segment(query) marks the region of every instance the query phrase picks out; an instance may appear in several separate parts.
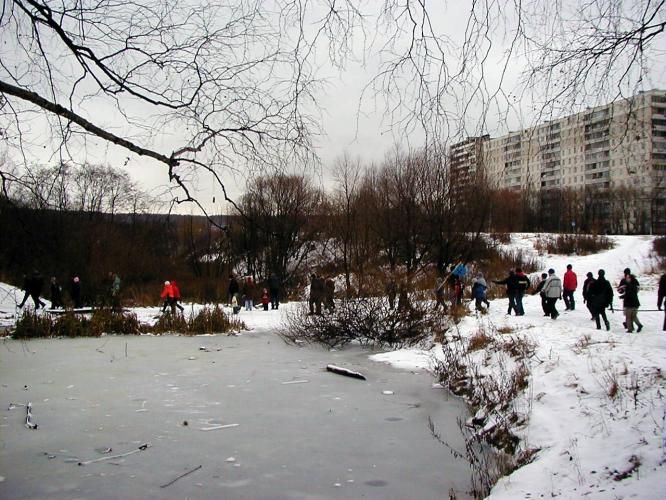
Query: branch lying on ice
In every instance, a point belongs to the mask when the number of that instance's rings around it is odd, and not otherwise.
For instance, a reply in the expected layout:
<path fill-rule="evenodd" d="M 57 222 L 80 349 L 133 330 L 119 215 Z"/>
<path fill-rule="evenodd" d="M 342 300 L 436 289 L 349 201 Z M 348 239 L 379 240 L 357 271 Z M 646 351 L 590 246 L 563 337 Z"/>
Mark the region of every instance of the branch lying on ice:
<path fill-rule="evenodd" d="M 171 481 L 165 484 L 160 486 L 161 488 L 165 488 L 176 482 L 178 480 L 202 468 L 202 465 L 200 465 L 189 471 L 182 474 Z"/>
<path fill-rule="evenodd" d="M 103 461 L 119 458 L 125 457 L 139 452 L 147 449 L 150 445 L 146 443 L 140 446 L 136 449 L 128 452 L 116 455 L 106 457 L 102 457 L 94 460 L 82 461 L 78 462 L 78 465 L 81 466 L 87 465 Z"/>
<path fill-rule="evenodd" d="M 325 369 L 330 372 L 346 376 L 363 380 L 367 380 L 365 376 L 359 372 L 352 371 L 344 368 L 328 364 Z"/>

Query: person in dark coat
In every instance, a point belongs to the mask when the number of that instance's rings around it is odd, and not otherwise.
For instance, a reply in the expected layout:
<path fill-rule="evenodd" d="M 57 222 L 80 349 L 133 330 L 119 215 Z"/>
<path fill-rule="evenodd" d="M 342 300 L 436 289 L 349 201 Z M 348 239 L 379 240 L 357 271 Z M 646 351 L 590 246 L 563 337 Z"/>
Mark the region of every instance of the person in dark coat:
<path fill-rule="evenodd" d="M 435 286 L 434 293 L 436 301 L 435 309 L 436 311 L 439 307 L 441 305 L 445 313 L 447 311 L 447 307 L 445 301 L 445 284 L 444 280 L 440 277 L 441 278 L 437 278 Z"/>
<path fill-rule="evenodd" d="M 593 320 L 595 319 L 593 310 L 589 301 L 590 297 L 590 287 L 595 281 L 594 276 L 593 278 L 593 273 L 589 272 L 586 275 L 586 279 L 583 284 L 582 292 L 583 300 L 591 314 L 591 319 Z"/>
<path fill-rule="evenodd" d="M 541 299 L 541 303 L 543 312 L 544 312 L 544 316 L 550 316 L 550 315 L 546 298 L 545 293 L 542 291 L 548 277 L 548 273 L 541 273 L 541 279 L 537 285 L 535 290 L 534 295 L 539 294 Z"/>
<path fill-rule="evenodd" d="M 395 280 L 392 276 L 386 285 L 386 289 L 385 290 L 387 294 L 388 298 L 389 305 L 389 309 L 394 309 L 397 292 L 397 285 Z"/>
<path fill-rule="evenodd" d="M 273 310 L 277 310 L 279 306 L 280 283 L 280 279 L 276 274 L 272 274 L 269 278 L 268 283 L 268 289 L 270 298 L 271 308 Z"/>
<path fill-rule="evenodd" d="M 314 273 L 312 273 L 311 278 L 309 300 L 309 313 L 310 315 L 314 314 L 321 315 L 321 306 L 325 291 L 324 289 L 325 287 L 324 283 L 322 279 Z"/>
<path fill-rule="evenodd" d="M 510 270 L 508 276 L 503 280 L 498 281 L 493 279 L 494 284 L 506 285 L 507 297 L 508 295 L 509 303 L 507 314 L 510 315 L 512 310 L 514 311 L 516 315 L 520 315 L 520 311 L 516 303 L 516 295 L 519 288 L 519 284 L 518 279 L 514 270 Z"/>
<path fill-rule="evenodd" d="M 242 293 L 244 301 L 246 311 L 252 311 L 254 308 L 254 303 L 256 290 L 256 286 L 252 276 L 247 275 L 245 278 L 242 288 Z"/>
<path fill-rule="evenodd" d="M 636 331 L 639 332 L 642 330 L 643 326 L 639 320 L 637 314 L 640 303 L 638 297 L 638 282 L 632 274 L 627 274 L 623 280 L 624 282 L 621 288 L 625 318 L 625 325 L 627 332 L 632 333 L 634 329 L 634 323 L 637 327 Z"/>
<path fill-rule="evenodd" d="M 24 276 L 24 287 L 25 293 L 21 304 L 17 307 L 22 308 L 25 304 L 28 297 L 31 297 L 35 305 L 35 310 L 39 309 L 39 307 L 45 308 L 46 304 L 40 300 L 40 296 L 42 292 L 44 284 L 44 280 L 41 274 L 38 270 L 34 270 L 31 276 Z"/>
<path fill-rule="evenodd" d="M 80 279 L 78 276 L 74 276 L 70 283 L 70 296 L 74 304 L 74 308 L 82 308 Z"/>
<path fill-rule="evenodd" d="M 486 308 L 490 306 L 490 303 L 487 299 L 486 291 L 487 289 L 487 284 L 481 272 L 478 272 L 473 282 L 471 290 L 472 297 L 475 301 L 475 310 L 479 311 L 483 310 L 482 304 L 486 304 Z"/>
<path fill-rule="evenodd" d="M 658 309 L 661 310 L 663 302 L 666 297 L 666 274 L 663 274 L 660 279 L 658 289 Z M 665 311 L 663 327 L 663 330 L 666 331 L 666 309 Z"/>
<path fill-rule="evenodd" d="M 602 269 L 598 271 L 598 277 L 596 280 L 592 279 L 588 285 L 587 296 L 587 305 L 592 314 L 595 321 L 597 329 L 601 329 L 601 324 L 600 320 L 602 318 L 607 331 L 610 330 L 610 324 L 606 315 L 606 308 L 612 307 L 613 297 L 613 290 L 611 285 L 605 277 L 605 271 Z M 583 291 L 585 297 L 585 285 Z M 586 284 L 590 278 L 589 275 Z"/>
<path fill-rule="evenodd" d="M 521 316 L 525 314 L 522 300 L 526 292 L 530 285 L 529 279 L 523 272 L 521 268 L 516 268 L 517 287 L 515 296 L 516 306 L 518 311 L 516 315 Z"/>
<path fill-rule="evenodd" d="M 53 309 L 60 308 L 64 308 L 62 297 L 62 290 L 61 286 L 57 283 L 57 279 L 55 276 L 51 278 L 50 288 L 51 300 L 51 308 Z"/>
<path fill-rule="evenodd" d="M 238 282 L 233 274 L 230 277 L 228 287 L 228 303 L 231 304 L 232 300 L 233 297 L 240 291 L 240 287 Z"/>
<path fill-rule="evenodd" d="M 335 283 L 332 278 L 328 278 L 325 282 L 325 306 L 329 314 L 333 312 L 335 308 L 334 298 L 335 296 Z"/>

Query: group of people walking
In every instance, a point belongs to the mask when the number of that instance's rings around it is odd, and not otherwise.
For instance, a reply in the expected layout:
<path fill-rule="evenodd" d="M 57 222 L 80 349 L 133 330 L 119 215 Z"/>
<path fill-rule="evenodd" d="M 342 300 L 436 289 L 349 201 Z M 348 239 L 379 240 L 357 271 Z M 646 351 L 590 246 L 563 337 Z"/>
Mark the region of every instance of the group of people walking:
<path fill-rule="evenodd" d="M 571 264 L 568 264 L 562 280 L 558 277 L 554 269 L 549 269 L 547 273 L 542 274 L 533 294 L 540 294 L 544 316 L 556 319 L 560 315 L 555 305 L 559 299 L 563 299 L 566 310 L 573 311 L 576 306 L 575 293 L 578 287 L 578 280 Z M 588 272 L 582 288 L 583 300 L 591 314 L 591 320 L 595 320 L 597 329 L 602 329 L 602 322 L 606 329 L 610 331 L 610 324 L 606 312 L 609 308 L 613 311 L 614 292 L 611 283 L 606 279 L 605 270 L 600 269 L 595 278 L 593 272 Z M 619 297 L 622 301 L 625 318 L 623 324 L 627 332 L 640 332 L 644 327 L 637 316 L 640 305 L 638 294 L 640 285 L 636 277 L 627 267 L 617 289 Z M 495 280 L 494 283 L 505 285 L 509 302 L 507 314 L 513 312 L 518 316 L 524 315 L 522 300 L 525 293 L 531 285 L 528 277 L 518 268 L 502 280 Z M 476 308 L 479 310 L 487 287 L 480 272 L 474 282 L 472 295 L 476 302 Z M 666 274 L 660 280 L 658 303 L 659 310 L 666 297 Z M 475 295 L 475 286 L 483 292 Z M 664 330 L 666 330 L 666 315 L 664 321 Z"/>
<path fill-rule="evenodd" d="M 254 309 L 256 301 L 261 304 L 261 308 L 265 311 L 269 311 L 269 304 L 271 310 L 276 310 L 279 308 L 281 288 L 281 281 L 277 275 L 273 274 L 266 280 L 265 287 L 261 288 L 260 294 L 259 289 L 252 276 L 245 276 L 240 283 L 236 277 L 232 274 L 229 279 L 228 292 L 228 303 L 232 306 L 233 314 L 239 314 L 242 302 L 246 311 L 250 311 Z"/>
<path fill-rule="evenodd" d="M 335 296 L 335 280 L 331 277 L 325 279 L 316 273 L 312 273 L 310 277 L 310 290 L 308 303 L 309 305 L 309 314 L 312 315 L 316 314 L 321 316 L 322 312 L 322 304 L 329 313 L 329 314 L 333 312 L 335 308 L 334 298 Z"/>
<path fill-rule="evenodd" d="M 19 309 L 23 308 L 29 297 L 33 300 L 35 309 L 46 308 L 46 304 L 40 298 L 44 288 L 44 278 L 40 271 L 35 269 L 32 273 L 23 275 L 23 284 L 24 296 L 22 300 L 18 305 Z M 62 287 L 54 275 L 50 281 L 50 297 L 52 309 L 65 309 L 65 303 Z M 83 306 L 81 298 L 81 284 L 78 276 L 73 276 L 69 282 L 69 294 L 73 307 L 78 309 Z"/>

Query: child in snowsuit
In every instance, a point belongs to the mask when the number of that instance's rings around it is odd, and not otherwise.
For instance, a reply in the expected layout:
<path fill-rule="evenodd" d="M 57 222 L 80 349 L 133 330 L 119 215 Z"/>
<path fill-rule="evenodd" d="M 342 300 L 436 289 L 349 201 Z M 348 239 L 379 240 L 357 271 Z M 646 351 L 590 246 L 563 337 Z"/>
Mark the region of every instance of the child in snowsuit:
<path fill-rule="evenodd" d="M 478 272 L 473 282 L 471 290 L 472 296 L 475 300 L 475 309 L 479 311 L 483 310 L 482 305 L 484 302 L 488 308 L 490 304 L 487 298 L 486 292 L 487 290 L 487 283 L 483 276 L 482 272 Z"/>
<path fill-rule="evenodd" d="M 261 301 L 263 308 L 264 311 L 268 311 L 268 307 L 270 302 L 270 299 L 268 291 L 265 287 L 262 292 Z"/>

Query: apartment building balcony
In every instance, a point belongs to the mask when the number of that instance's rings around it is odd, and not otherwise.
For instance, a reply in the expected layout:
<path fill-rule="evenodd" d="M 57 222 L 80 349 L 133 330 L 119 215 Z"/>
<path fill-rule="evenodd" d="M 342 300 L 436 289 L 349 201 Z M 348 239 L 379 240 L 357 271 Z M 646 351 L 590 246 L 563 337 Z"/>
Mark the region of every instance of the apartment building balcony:
<path fill-rule="evenodd" d="M 584 121 L 587 123 L 593 122 L 597 122 L 608 119 L 610 115 L 610 112 L 608 108 L 592 112 L 584 116 Z"/>
<path fill-rule="evenodd" d="M 598 153 L 604 151 L 608 151 L 610 147 L 610 143 L 607 139 L 604 143 L 596 144 L 586 144 L 585 146 L 585 150 L 587 156 L 587 154 L 591 154 Z"/>

